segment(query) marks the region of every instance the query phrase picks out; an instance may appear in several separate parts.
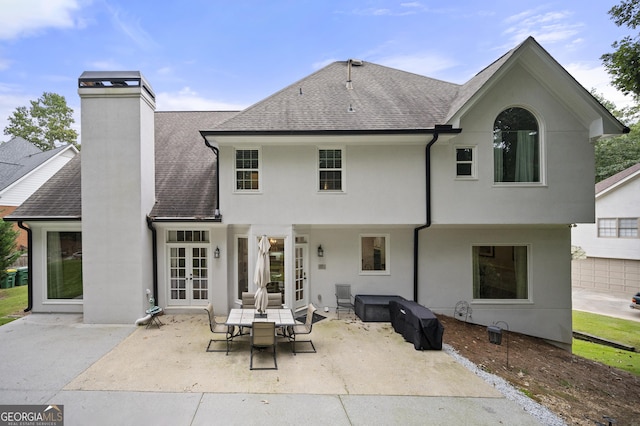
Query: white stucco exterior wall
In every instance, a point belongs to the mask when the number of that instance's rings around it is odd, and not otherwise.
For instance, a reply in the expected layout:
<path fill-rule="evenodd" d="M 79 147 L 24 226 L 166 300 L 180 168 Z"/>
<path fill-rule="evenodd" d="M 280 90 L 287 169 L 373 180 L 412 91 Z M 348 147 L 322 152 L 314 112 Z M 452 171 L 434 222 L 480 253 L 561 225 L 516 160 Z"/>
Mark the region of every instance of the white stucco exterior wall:
<path fill-rule="evenodd" d="M 146 224 L 146 216 L 153 206 L 155 199 L 154 152 L 154 116 L 155 102 L 142 87 L 93 87 L 79 89 L 81 100 L 81 120 L 83 132 L 82 167 L 82 203 L 84 321 L 88 323 L 131 323 L 144 315 L 144 311 L 148 306 L 145 290 L 152 287 L 152 247 L 151 233 Z"/>
<path fill-rule="evenodd" d="M 570 345 L 572 341 L 570 239 L 570 229 L 566 226 L 551 227 L 518 227 L 503 229 L 489 227 L 452 229 L 442 228 L 429 228 L 420 232 L 420 255 L 419 278 L 420 283 L 418 302 L 430 308 L 435 312 L 453 316 L 455 304 L 459 301 L 468 301 L 472 309 L 472 323 L 487 325 L 504 320 L 512 330 Z M 473 300 L 473 274 L 472 249 L 473 245 L 527 245 L 529 253 L 529 299 L 520 301 L 508 300 L 502 302 Z"/>
<path fill-rule="evenodd" d="M 593 221 L 594 171 L 589 165 L 594 164 L 594 149 L 588 138 L 588 126 L 579 122 L 557 99 L 522 67 L 516 66 L 490 90 L 459 122 L 464 132 L 446 144 L 439 142 L 432 147 L 433 204 L 433 224 L 549 224 L 585 222 Z M 523 107 L 535 115 L 538 120 L 542 152 L 541 184 L 494 184 L 493 155 L 493 124 L 497 116 L 505 109 L 514 106 Z M 455 146 L 476 146 L 478 175 L 476 180 L 457 180 L 455 176 Z"/>
<path fill-rule="evenodd" d="M 424 146 L 347 146 L 331 145 L 345 149 L 344 172 L 344 191 L 338 193 L 318 192 L 318 144 L 301 145 L 260 146 L 261 176 L 261 190 L 256 193 L 234 192 L 234 147 L 226 146 L 220 147 L 220 203 L 225 222 L 236 224 L 356 224 L 415 224 L 424 222 L 425 189 L 424 168 Z"/>

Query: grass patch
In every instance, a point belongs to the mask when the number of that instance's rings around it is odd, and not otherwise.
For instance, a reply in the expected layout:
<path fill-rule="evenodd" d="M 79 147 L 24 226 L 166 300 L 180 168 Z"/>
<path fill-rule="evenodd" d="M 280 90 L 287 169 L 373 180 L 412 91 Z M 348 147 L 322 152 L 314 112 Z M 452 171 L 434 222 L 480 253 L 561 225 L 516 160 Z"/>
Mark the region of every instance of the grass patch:
<path fill-rule="evenodd" d="M 610 317 L 581 311 L 573 311 L 573 330 L 582 332 L 635 347 L 637 352 L 640 348 L 640 333 L 638 333 L 638 322 Z M 579 356 L 599 362 L 640 376 L 640 353 L 627 351 L 585 341 L 573 339 L 573 353 Z"/>
<path fill-rule="evenodd" d="M 579 311 L 573 311 L 573 330 L 588 333 L 603 338 L 625 344 L 630 346 L 634 346 L 636 350 L 640 349 L 640 333 L 638 333 L 639 322 L 635 321 L 620 319 L 612 317 Z"/>
<path fill-rule="evenodd" d="M 24 314 L 23 310 L 27 307 L 28 290 L 28 286 L 20 286 L 7 289 L 0 289 L 0 326 L 16 319 L 16 317 Z"/>
<path fill-rule="evenodd" d="M 640 353 L 632 352 L 590 342 L 577 339 L 573 339 L 573 353 L 582 357 L 619 369 L 627 371 L 635 375 L 640 376 Z"/>

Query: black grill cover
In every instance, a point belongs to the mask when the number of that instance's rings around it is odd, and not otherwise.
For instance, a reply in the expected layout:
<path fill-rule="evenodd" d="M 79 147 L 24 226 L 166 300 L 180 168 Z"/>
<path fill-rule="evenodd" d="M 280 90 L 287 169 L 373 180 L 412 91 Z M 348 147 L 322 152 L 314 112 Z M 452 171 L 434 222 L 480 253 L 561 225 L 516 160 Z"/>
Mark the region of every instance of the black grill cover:
<path fill-rule="evenodd" d="M 435 315 L 427 308 L 415 302 L 406 300 L 391 300 L 389 303 L 389 309 L 392 325 L 395 331 L 403 336 L 406 341 L 413 343 L 416 350 L 422 350 L 426 349 L 435 350 L 442 350 L 442 337 L 445 329 Z"/>

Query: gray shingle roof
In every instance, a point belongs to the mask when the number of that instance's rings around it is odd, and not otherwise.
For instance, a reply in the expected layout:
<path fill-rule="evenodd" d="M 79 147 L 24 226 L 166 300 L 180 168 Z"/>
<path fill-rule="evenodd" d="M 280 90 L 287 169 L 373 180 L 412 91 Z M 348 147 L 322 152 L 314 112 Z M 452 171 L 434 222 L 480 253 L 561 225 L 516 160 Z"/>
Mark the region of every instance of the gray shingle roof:
<path fill-rule="evenodd" d="M 156 192 L 157 202 L 152 211 L 150 216 L 175 218 L 208 217 L 213 215 L 215 192 L 215 157 L 212 151 L 207 148 L 199 131 L 203 127 L 212 127 L 238 112 L 155 112 L 155 122 Z M 33 218 L 37 219 L 58 218 L 78 219 L 81 215 L 81 153 L 68 163 L 25 202 L 14 211 L 8 218 Z"/>
<path fill-rule="evenodd" d="M 200 132 L 211 135 L 252 133 L 257 134 L 275 132 L 387 132 L 432 129 L 438 125 L 446 124 L 475 99 L 497 74 L 501 72 L 525 45 L 539 46 L 531 37 L 501 57 L 462 86 L 367 62 L 349 66 L 350 61 L 335 62 L 281 90 L 241 112 L 155 112 L 156 196 L 157 202 L 149 215 L 158 218 L 207 218 L 213 215 L 216 197 L 215 154 L 206 146 Z M 9 217 L 42 216 L 80 216 L 79 186 L 80 161 L 78 157 Z M 352 88 L 346 88 L 350 68 Z"/>
<path fill-rule="evenodd" d="M 595 185 L 595 193 L 598 194 L 614 186 L 628 177 L 639 172 L 640 170 L 640 162 L 600 182 Z"/>
<path fill-rule="evenodd" d="M 81 214 L 81 187 L 80 160 L 81 154 L 78 154 L 72 159 L 45 183 L 7 218 L 66 218 L 70 219 L 79 218 Z"/>
<path fill-rule="evenodd" d="M 175 218 L 186 217 L 213 217 L 216 191 L 215 155 L 205 144 L 199 131 L 205 128 L 211 128 L 238 112 L 222 112 L 156 112 L 155 117 L 156 155 L 156 194 L 157 202 L 152 211 L 150 216 Z"/>
<path fill-rule="evenodd" d="M 31 172 L 37 168 L 48 160 L 67 148 L 67 145 L 50 150 L 43 151 L 33 144 L 20 137 L 16 137 L 7 142 L 0 144 L 0 191 L 6 188 Z"/>
<path fill-rule="evenodd" d="M 250 107 L 215 128 L 208 130 L 227 132 L 296 131 L 379 130 L 416 129 L 432 128 L 437 124 L 443 124 L 451 102 L 459 89 L 458 85 L 367 62 L 351 68 L 351 78 L 353 89 L 347 89 L 348 61 L 333 63 Z"/>

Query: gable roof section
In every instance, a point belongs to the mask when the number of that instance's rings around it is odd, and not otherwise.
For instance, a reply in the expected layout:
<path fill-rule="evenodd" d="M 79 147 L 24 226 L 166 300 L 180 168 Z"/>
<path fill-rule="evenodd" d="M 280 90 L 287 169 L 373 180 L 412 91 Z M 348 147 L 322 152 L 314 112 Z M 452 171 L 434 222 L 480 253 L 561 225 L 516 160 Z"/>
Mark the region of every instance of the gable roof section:
<path fill-rule="evenodd" d="M 49 219 L 64 220 L 79 220 L 81 215 L 81 179 L 80 172 L 81 154 L 78 154 L 64 166 L 21 205 L 5 219 L 14 220 L 30 219 L 39 220 Z"/>
<path fill-rule="evenodd" d="M 443 124 L 450 103 L 458 91 L 458 85 L 367 62 L 357 65 L 350 64 L 350 60 L 333 63 L 250 107 L 206 133 L 218 134 L 243 133 L 350 131 L 388 131 L 432 128 L 436 125 Z M 352 89 L 346 87 L 350 68 Z"/>
<path fill-rule="evenodd" d="M 609 192 L 614 190 L 618 187 L 625 184 L 630 181 L 640 177 L 640 162 L 602 181 L 597 183 L 595 186 L 596 199 L 597 198 Z"/>
<path fill-rule="evenodd" d="M 0 144 L 0 192 L 4 190 L 37 169 L 49 160 L 54 157 L 69 149 L 77 151 L 72 145 L 66 145 L 51 150 L 43 151 L 33 144 L 20 137 L 16 137 L 7 142 Z"/>
<path fill-rule="evenodd" d="M 154 217 L 173 218 L 213 217 L 214 202 L 216 194 L 215 181 L 215 155 L 204 143 L 199 131 L 200 127 L 204 125 L 212 126 L 236 114 L 233 110 L 220 112 L 155 112 L 155 157 L 156 195 L 157 201 L 150 215 Z M 80 154 L 73 159 L 11 214 L 6 217 L 10 220 L 81 219 L 81 167 Z"/>
<path fill-rule="evenodd" d="M 629 128 L 616 119 L 609 111 L 559 64 L 534 38 L 530 37 L 483 70 L 462 86 L 457 97 L 452 103 L 446 121 L 455 125 L 466 110 L 470 109 L 477 100 L 481 98 L 483 93 L 499 83 L 500 77 L 505 73 L 517 62 L 521 63 L 538 81 L 576 116 L 590 131 L 590 138 L 596 138 L 630 132 Z"/>
<path fill-rule="evenodd" d="M 205 144 L 199 132 L 202 128 L 212 127 L 237 114 L 237 111 L 224 111 L 220 112 L 155 112 L 156 204 L 149 215 L 155 218 L 200 218 L 213 217 L 216 197 L 216 182 L 215 155 Z"/>

